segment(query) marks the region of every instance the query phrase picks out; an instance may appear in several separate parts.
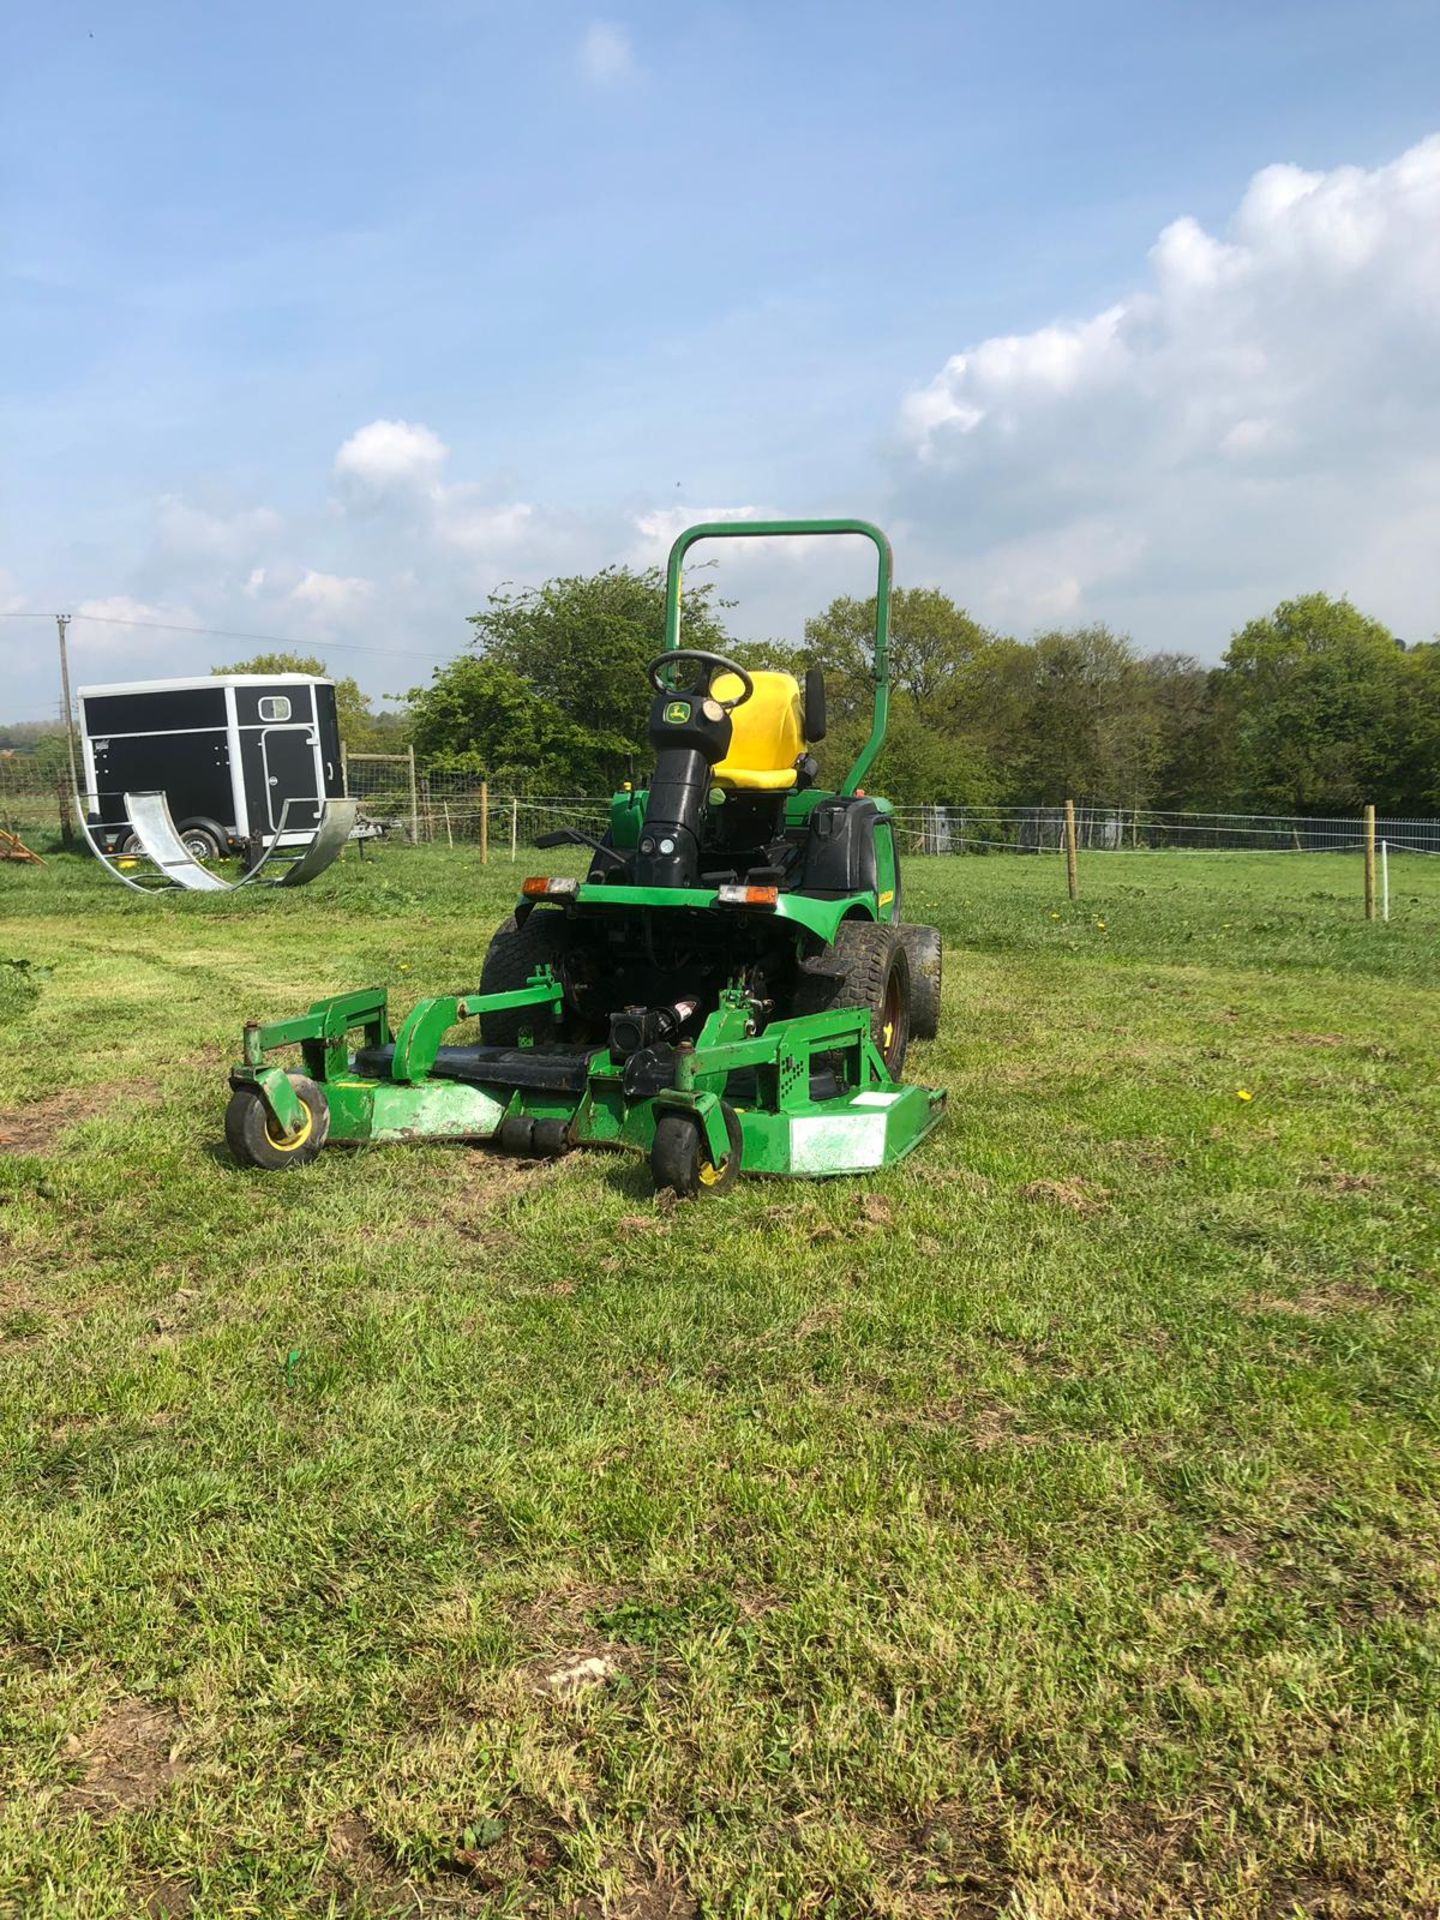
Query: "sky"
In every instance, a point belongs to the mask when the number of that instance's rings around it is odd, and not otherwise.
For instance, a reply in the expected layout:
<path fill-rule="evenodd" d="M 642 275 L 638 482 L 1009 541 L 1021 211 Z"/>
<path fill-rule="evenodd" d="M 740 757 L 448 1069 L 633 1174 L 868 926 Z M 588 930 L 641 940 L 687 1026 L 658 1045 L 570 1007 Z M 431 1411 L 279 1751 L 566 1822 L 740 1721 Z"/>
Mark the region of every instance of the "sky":
<path fill-rule="evenodd" d="M 0 722 L 55 714 L 58 688 L 49 614 L 67 611 L 78 683 L 207 671 L 264 643 L 161 628 L 210 628 L 314 651 L 378 696 L 402 694 L 467 643 L 466 619 L 497 585 L 660 559 L 678 527 L 709 517 L 861 515 L 891 532 L 900 584 L 940 586 L 990 625 L 1018 635 L 1092 620 L 1213 662 L 1242 622 L 1298 591 L 1344 592 L 1411 642 L 1440 631 L 1440 7 L 1431 0 L 1010 0 L 1010 5 L 832 0 L 651 0 L 597 10 L 563 0 L 292 0 L 197 8 L 190 0 L 50 1 L 11 13 L 0 77 Z M 737 634 L 798 638 L 805 615 L 872 583 L 861 545 L 710 548 Z"/>

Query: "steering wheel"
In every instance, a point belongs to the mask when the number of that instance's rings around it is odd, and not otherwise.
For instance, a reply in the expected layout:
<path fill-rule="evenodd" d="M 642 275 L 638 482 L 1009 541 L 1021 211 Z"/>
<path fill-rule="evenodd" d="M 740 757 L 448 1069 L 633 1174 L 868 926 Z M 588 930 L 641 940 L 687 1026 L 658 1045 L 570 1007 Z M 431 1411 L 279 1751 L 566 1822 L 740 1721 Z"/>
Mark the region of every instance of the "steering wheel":
<path fill-rule="evenodd" d="M 742 693 L 736 698 L 716 702 L 728 714 L 750 699 L 754 691 L 754 683 L 750 674 L 739 664 L 719 654 L 702 649 L 669 649 L 651 662 L 648 671 L 650 682 L 655 692 L 661 695 L 677 693 L 681 690 L 665 683 L 660 677 L 661 669 L 681 661 L 697 662 L 705 671 L 702 678 L 686 691 L 710 699 L 710 685 L 719 672 L 731 673 L 742 681 Z"/>

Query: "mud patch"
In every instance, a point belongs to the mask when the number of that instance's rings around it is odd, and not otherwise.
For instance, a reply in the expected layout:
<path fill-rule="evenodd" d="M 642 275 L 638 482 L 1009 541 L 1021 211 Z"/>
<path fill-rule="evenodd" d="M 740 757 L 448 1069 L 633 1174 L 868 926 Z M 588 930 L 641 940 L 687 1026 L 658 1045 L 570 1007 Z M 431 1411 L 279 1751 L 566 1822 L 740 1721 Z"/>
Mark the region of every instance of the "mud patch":
<path fill-rule="evenodd" d="M 62 1797 L 61 1812 L 87 1811 L 100 1817 L 150 1807 L 187 1771 L 175 1754 L 183 1728 L 175 1714 L 134 1698 L 121 1701 L 108 1711 L 86 1739 L 72 1736 L 74 1754 L 86 1758 L 85 1778 Z"/>
<path fill-rule="evenodd" d="M 0 1111 L 0 1153 L 44 1154 L 53 1150 L 61 1133 L 77 1123 L 104 1113 L 123 1098 L 131 1105 L 155 1096 L 151 1084 L 143 1081 L 122 1081 L 60 1091 L 24 1106 Z"/>

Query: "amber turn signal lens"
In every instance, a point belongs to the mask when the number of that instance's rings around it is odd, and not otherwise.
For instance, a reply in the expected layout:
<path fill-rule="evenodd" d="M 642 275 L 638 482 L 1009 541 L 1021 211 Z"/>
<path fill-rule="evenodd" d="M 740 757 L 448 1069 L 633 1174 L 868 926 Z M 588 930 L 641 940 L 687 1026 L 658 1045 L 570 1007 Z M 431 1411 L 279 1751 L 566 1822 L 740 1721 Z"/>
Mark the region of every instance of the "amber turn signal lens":
<path fill-rule="evenodd" d="M 522 883 L 522 894 L 527 897 L 536 897 L 545 895 L 549 886 L 549 876 L 532 876 L 524 879 Z"/>
<path fill-rule="evenodd" d="M 753 886 L 726 884 L 718 888 L 717 899 L 720 904 L 741 904 L 753 906 L 773 906 L 778 902 L 779 889 L 775 886 Z"/>

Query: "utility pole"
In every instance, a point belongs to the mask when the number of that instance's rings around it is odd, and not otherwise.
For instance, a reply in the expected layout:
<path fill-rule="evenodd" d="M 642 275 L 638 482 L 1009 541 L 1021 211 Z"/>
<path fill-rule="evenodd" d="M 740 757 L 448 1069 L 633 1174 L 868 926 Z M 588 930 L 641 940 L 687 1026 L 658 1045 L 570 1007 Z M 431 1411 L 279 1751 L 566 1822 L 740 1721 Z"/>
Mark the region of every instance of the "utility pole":
<path fill-rule="evenodd" d="M 63 703 L 72 788 L 78 799 L 80 793 L 72 702 L 69 676 L 66 634 L 72 615 L 57 613 L 56 618 Z"/>

